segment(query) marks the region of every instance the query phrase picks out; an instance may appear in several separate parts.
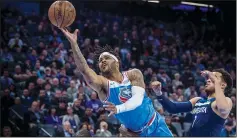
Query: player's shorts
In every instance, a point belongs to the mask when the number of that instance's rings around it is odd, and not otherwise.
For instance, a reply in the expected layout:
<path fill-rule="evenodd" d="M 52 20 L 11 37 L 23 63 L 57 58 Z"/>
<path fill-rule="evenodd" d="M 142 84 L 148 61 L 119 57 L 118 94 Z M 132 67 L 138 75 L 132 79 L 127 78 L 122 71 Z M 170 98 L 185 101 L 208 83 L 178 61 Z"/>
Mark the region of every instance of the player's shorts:
<path fill-rule="evenodd" d="M 173 137 L 173 136 L 167 125 L 166 126 L 165 120 L 161 117 L 159 113 L 155 113 L 154 119 L 152 119 L 152 121 L 147 127 L 143 127 L 145 128 L 139 132 L 137 132 L 140 136 L 147 137 L 153 136 L 156 137 Z"/>

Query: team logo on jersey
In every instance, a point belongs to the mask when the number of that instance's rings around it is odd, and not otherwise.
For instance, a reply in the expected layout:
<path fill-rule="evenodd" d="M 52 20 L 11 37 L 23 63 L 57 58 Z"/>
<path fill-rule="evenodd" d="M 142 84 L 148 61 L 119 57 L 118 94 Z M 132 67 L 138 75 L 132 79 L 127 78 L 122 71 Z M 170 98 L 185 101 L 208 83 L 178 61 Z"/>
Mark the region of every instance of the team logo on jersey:
<path fill-rule="evenodd" d="M 119 98 L 120 102 L 124 103 L 129 99 L 132 97 L 131 89 L 130 89 L 126 87 L 121 87 L 123 88 L 120 88 Z"/>

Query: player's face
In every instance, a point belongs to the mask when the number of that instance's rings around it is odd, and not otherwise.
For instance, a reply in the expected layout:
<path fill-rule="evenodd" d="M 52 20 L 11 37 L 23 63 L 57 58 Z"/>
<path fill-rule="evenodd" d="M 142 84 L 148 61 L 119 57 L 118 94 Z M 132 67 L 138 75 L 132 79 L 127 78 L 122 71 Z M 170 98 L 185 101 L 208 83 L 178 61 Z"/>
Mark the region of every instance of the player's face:
<path fill-rule="evenodd" d="M 101 72 L 104 73 L 109 73 L 115 70 L 116 70 L 117 62 L 111 57 L 107 55 L 102 56 L 99 60 L 99 67 Z"/>
<path fill-rule="evenodd" d="M 215 92 L 215 86 L 213 81 L 209 78 L 208 78 L 207 82 L 206 80 L 205 90 L 207 93 L 211 93 Z M 222 74 L 218 72 L 213 72 L 213 73 L 216 77 L 221 78 Z"/>

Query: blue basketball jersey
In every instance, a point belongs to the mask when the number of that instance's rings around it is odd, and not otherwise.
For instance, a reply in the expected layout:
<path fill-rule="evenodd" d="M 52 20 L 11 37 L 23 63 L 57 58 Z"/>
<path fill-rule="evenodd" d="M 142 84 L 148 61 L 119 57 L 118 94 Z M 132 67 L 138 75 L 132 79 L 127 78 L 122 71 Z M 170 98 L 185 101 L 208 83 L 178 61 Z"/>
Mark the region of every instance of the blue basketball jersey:
<path fill-rule="evenodd" d="M 156 111 L 155 110 L 152 103 L 151 99 L 145 94 L 141 105 L 135 109 L 133 110 L 121 113 L 115 115 L 118 120 L 127 128 L 133 131 L 136 131 L 141 129 L 150 121 L 154 121 L 154 119 L 153 119 Z M 109 89 L 106 100 L 104 101 L 108 101 L 111 102 L 116 105 L 119 105 L 124 103 L 129 99 L 132 97 L 131 87 L 131 83 L 127 76 L 126 72 L 122 74 L 124 79 L 123 79 L 122 83 L 120 83 L 113 81 L 108 81 L 108 85 Z"/>
<path fill-rule="evenodd" d="M 195 105 L 191 113 L 193 118 L 192 127 L 191 125 L 190 132 L 190 136 L 195 137 L 205 136 L 206 137 L 220 136 L 221 131 L 224 126 L 225 120 L 219 116 L 212 110 L 211 105 L 215 100 L 215 98 L 212 98 L 207 100 L 203 99 L 200 99 Z"/>

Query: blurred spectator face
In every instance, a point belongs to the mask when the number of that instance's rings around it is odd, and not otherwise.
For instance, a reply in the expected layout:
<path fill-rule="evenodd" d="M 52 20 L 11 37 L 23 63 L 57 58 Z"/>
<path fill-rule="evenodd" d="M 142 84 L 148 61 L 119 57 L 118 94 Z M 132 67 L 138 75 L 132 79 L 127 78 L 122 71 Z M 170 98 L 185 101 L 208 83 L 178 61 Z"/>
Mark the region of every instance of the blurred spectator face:
<path fill-rule="evenodd" d="M 39 45 L 39 47 L 43 48 L 45 45 L 43 42 L 40 42 Z"/>
<path fill-rule="evenodd" d="M 90 39 L 88 38 L 86 38 L 84 44 L 86 45 L 90 45 Z"/>
<path fill-rule="evenodd" d="M 33 49 L 31 54 L 34 56 L 36 56 L 37 55 L 36 50 Z"/>
<path fill-rule="evenodd" d="M 166 72 L 162 72 L 161 76 L 164 78 L 167 76 Z"/>
<path fill-rule="evenodd" d="M 67 108 L 67 113 L 70 115 L 74 114 L 73 113 L 73 109 L 70 107 Z"/>
<path fill-rule="evenodd" d="M 147 69 L 149 74 L 152 74 L 153 73 L 152 68 L 149 68 Z"/>
<path fill-rule="evenodd" d="M 70 86 L 71 88 L 75 88 L 75 81 L 70 81 Z"/>
<path fill-rule="evenodd" d="M 67 91 L 63 91 L 62 93 L 62 97 L 67 97 Z"/>
<path fill-rule="evenodd" d="M 48 52 L 45 50 L 43 50 L 42 53 L 44 56 L 47 56 Z"/>
<path fill-rule="evenodd" d="M 88 116 L 92 115 L 92 109 L 90 108 L 86 108 L 85 114 Z"/>
<path fill-rule="evenodd" d="M 35 65 L 35 67 L 37 70 L 40 69 L 40 62 L 37 62 Z"/>
<path fill-rule="evenodd" d="M 61 69 L 60 75 L 61 74 L 62 76 L 66 76 L 66 70 L 65 69 Z"/>
<path fill-rule="evenodd" d="M 3 136 L 6 137 L 11 137 L 12 135 L 12 131 L 10 127 L 4 127 L 3 130 Z"/>
<path fill-rule="evenodd" d="M 58 89 L 55 93 L 55 97 L 57 98 L 61 97 L 61 91 L 59 90 Z"/>
<path fill-rule="evenodd" d="M 175 80 L 179 80 L 180 79 L 180 75 L 181 74 L 177 73 L 173 76 L 175 76 Z"/>
<path fill-rule="evenodd" d="M 66 108 L 66 104 L 64 102 L 60 102 L 59 105 L 60 110 L 61 109 L 65 109 Z"/>
<path fill-rule="evenodd" d="M 45 91 L 44 90 L 40 90 L 39 96 L 41 97 L 45 97 Z"/>
<path fill-rule="evenodd" d="M 74 105 L 77 107 L 80 107 L 81 103 L 81 100 L 77 99 L 74 101 Z"/>
<path fill-rule="evenodd" d="M 51 115 L 55 115 L 56 114 L 56 110 L 57 109 L 53 108 L 51 110 Z"/>
<path fill-rule="evenodd" d="M 63 126 L 64 130 L 69 131 L 71 129 L 71 125 L 69 121 L 65 121 L 63 124 Z"/>
<path fill-rule="evenodd" d="M 79 91 L 78 92 L 83 94 L 84 92 L 84 87 L 80 85 L 78 89 Z"/>
<path fill-rule="evenodd" d="M 21 73 L 21 68 L 18 64 L 15 68 L 15 73 Z"/>
<path fill-rule="evenodd" d="M 139 63 L 142 67 L 144 64 L 144 60 L 140 60 Z"/>
<path fill-rule="evenodd" d="M 9 96 L 10 92 L 9 89 L 5 89 L 4 92 L 4 96 Z"/>
<path fill-rule="evenodd" d="M 232 126 L 231 123 L 228 123 L 225 125 L 225 129 L 229 132 L 234 128 Z"/>
<path fill-rule="evenodd" d="M 48 91 L 51 89 L 51 86 L 48 82 L 45 86 L 45 90 Z"/>
<path fill-rule="evenodd" d="M 91 97 L 92 101 L 93 100 L 97 99 L 97 95 L 96 92 L 92 92 Z"/>
<path fill-rule="evenodd" d="M 19 97 L 16 97 L 15 99 L 15 103 L 16 105 L 21 104 L 21 101 Z"/>
<path fill-rule="evenodd" d="M 35 101 L 34 101 L 31 106 L 31 109 L 33 112 L 38 111 L 39 107 L 39 103 Z"/>
<path fill-rule="evenodd" d="M 167 116 L 166 118 L 165 116 L 165 121 L 167 125 L 170 125 L 171 123 L 171 117 Z"/>
<path fill-rule="evenodd" d="M 29 84 L 28 89 L 30 90 L 35 88 L 35 84 L 32 82 L 30 83 Z"/>
<path fill-rule="evenodd" d="M 108 130 L 106 129 L 108 129 L 108 125 L 105 121 L 101 121 L 100 125 L 100 129 Z"/>
<path fill-rule="evenodd" d="M 54 31 L 53 34 L 55 36 L 57 36 L 58 33 L 56 32 L 58 31 Z"/>
<path fill-rule="evenodd" d="M 25 96 L 29 96 L 29 92 L 28 89 L 25 89 L 23 92 L 24 97 Z"/>
<path fill-rule="evenodd" d="M 123 36 L 125 37 L 123 38 L 125 38 L 129 37 L 128 36 L 127 32 L 126 34 L 125 32 Z"/>
<path fill-rule="evenodd" d="M 82 126 L 82 129 L 88 129 L 88 126 L 85 122 Z"/>
<path fill-rule="evenodd" d="M 99 39 L 95 39 L 94 42 L 95 46 L 99 46 Z"/>
<path fill-rule="evenodd" d="M 182 95 L 183 91 L 181 88 L 180 88 L 178 88 L 176 92 L 178 96 L 179 94 L 179 96 Z"/>
<path fill-rule="evenodd" d="M 53 79 L 53 84 L 54 86 L 58 86 L 59 82 L 60 81 L 56 78 Z"/>
<path fill-rule="evenodd" d="M 37 78 L 37 83 L 38 85 L 42 85 L 43 83 L 43 81 L 40 77 L 38 80 Z"/>

